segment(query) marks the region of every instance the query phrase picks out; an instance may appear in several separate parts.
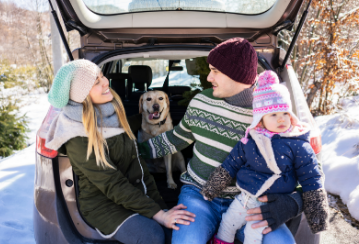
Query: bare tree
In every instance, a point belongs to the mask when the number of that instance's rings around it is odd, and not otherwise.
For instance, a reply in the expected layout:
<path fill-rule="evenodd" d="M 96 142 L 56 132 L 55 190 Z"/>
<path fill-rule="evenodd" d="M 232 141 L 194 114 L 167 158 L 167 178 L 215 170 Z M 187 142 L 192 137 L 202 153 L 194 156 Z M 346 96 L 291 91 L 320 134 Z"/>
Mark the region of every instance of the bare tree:
<path fill-rule="evenodd" d="M 304 26 L 291 57 L 294 68 L 300 78 L 301 85 L 307 96 L 307 102 L 313 113 L 320 114 L 327 114 L 333 111 L 339 98 L 344 96 L 356 94 L 359 87 L 355 85 L 359 81 L 358 65 L 359 29 L 354 27 L 358 25 L 359 19 L 359 0 L 313 0 L 308 16 L 308 20 Z M 278 34 L 285 49 L 291 40 L 293 34 L 285 31 Z"/>
<path fill-rule="evenodd" d="M 48 91 L 51 85 L 53 77 L 52 56 L 51 27 L 50 29 L 50 14 L 47 0 L 42 0 L 28 1 L 22 0 L 16 2 L 17 4 L 0 1 L 0 25 L 2 32 L 0 36 L 0 60 L 6 60 L 10 63 L 20 65 L 31 65 L 36 67 L 37 73 L 37 78 L 40 86 L 44 86 Z M 76 48 L 80 46 L 80 37 L 76 30 L 71 32 L 65 33 L 72 49 Z M 63 56 L 67 55 L 64 52 Z"/>

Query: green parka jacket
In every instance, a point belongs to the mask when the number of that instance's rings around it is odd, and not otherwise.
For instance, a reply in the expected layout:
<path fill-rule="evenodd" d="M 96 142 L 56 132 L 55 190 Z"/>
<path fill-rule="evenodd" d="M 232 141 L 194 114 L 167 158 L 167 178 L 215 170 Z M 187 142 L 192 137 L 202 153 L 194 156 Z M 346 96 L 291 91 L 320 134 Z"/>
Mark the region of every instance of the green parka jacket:
<path fill-rule="evenodd" d="M 135 142 L 131 141 L 126 132 L 106 139 L 109 150 L 109 157 L 108 162 L 116 168 L 115 170 L 108 168 L 104 169 L 97 166 L 94 153 L 91 154 L 88 161 L 86 159 L 87 152 L 88 138 L 84 137 L 76 137 L 71 139 L 62 146 L 58 151 L 67 154 L 75 174 L 79 176 L 79 195 L 78 199 L 81 212 L 86 221 L 106 235 L 110 234 L 127 219 L 135 214 L 139 214 L 146 217 L 151 218 L 159 211 L 167 208 L 158 191 L 153 177 L 151 176 L 145 163 L 137 154 Z"/>

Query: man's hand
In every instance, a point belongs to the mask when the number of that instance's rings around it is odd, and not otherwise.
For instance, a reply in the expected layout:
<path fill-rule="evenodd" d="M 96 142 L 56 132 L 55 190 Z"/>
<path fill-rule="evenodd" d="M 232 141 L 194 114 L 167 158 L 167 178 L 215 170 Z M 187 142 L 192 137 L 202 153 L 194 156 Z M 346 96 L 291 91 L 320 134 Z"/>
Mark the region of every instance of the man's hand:
<path fill-rule="evenodd" d="M 298 215 L 298 205 L 296 201 L 290 196 L 286 194 L 268 194 L 257 199 L 262 202 L 267 202 L 267 204 L 261 206 L 256 208 L 250 209 L 246 212 L 253 215 L 245 217 L 247 221 L 261 221 L 250 226 L 255 229 L 256 228 L 268 226 L 261 233 L 266 234 L 276 229 L 281 225 L 286 222 L 290 219 Z M 295 192 L 294 194 L 300 194 Z"/>
<path fill-rule="evenodd" d="M 268 222 L 267 220 L 263 220 L 263 218 L 262 212 L 260 207 L 258 207 L 256 208 L 248 209 L 247 214 L 254 214 L 250 216 L 245 217 L 246 221 L 259 221 L 261 222 L 256 223 L 251 225 L 252 228 L 255 229 L 261 227 L 269 226 Z M 271 227 L 267 227 L 263 230 L 262 234 L 266 234 L 272 231 Z M 266 195 L 259 198 L 258 199 L 259 201 L 264 202 L 268 202 L 268 199 Z"/>

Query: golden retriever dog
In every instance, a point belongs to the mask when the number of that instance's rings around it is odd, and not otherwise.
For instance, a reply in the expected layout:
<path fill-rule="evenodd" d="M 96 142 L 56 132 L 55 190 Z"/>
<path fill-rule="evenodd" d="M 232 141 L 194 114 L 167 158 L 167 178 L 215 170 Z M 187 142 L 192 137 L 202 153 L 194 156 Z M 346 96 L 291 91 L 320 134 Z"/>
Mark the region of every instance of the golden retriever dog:
<path fill-rule="evenodd" d="M 172 120 L 169 111 L 169 99 L 166 93 L 161 91 L 150 91 L 141 95 L 139 102 L 139 113 L 142 114 L 142 122 L 141 129 L 138 133 L 138 141 L 143 142 L 158 135 L 162 133 L 173 129 Z M 168 188 L 175 189 L 177 186 L 174 181 L 172 175 L 172 170 L 179 169 L 182 173 L 186 170 L 185 166 L 185 162 L 183 156 L 181 152 L 176 152 L 178 153 L 167 155 L 162 158 L 155 159 L 149 160 L 145 160 L 149 168 L 150 172 L 155 173 L 167 173 L 167 180 Z"/>

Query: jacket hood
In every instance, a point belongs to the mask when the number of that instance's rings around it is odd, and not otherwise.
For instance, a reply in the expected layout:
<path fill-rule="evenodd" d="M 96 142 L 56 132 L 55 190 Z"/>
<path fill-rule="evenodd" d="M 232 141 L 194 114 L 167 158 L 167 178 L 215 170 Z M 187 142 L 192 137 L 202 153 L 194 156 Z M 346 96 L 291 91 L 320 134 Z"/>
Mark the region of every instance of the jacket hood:
<path fill-rule="evenodd" d="M 310 132 L 311 128 L 308 123 L 303 122 L 299 122 L 293 129 L 291 132 L 283 133 L 280 134 L 281 137 L 292 138 L 294 138 L 302 140 L 309 142 L 310 136 Z M 249 133 L 248 137 L 253 139 L 253 136 L 260 133 L 256 132 L 255 128 L 252 129 L 250 129 L 250 133 Z"/>
<path fill-rule="evenodd" d="M 301 122 L 297 124 L 291 132 L 280 134 L 281 137 L 292 138 L 300 139 L 309 142 L 311 128 L 310 128 L 309 124 L 308 124 L 304 122 Z"/>

